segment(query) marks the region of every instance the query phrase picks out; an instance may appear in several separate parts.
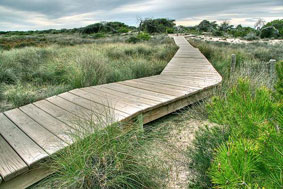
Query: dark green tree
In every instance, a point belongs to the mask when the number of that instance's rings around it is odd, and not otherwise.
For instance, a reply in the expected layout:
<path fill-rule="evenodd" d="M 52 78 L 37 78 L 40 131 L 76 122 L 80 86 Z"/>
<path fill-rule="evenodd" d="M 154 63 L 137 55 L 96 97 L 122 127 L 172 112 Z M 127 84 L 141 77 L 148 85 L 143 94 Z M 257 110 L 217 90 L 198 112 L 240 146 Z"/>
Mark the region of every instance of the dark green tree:
<path fill-rule="evenodd" d="M 169 30 L 170 34 L 172 30 L 173 30 L 175 26 L 174 20 L 175 22 L 175 20 L 163 18 L 159 18 L 157 19 L 146 19 L 141 21 L 139 27 L 140 31 L 143 31 L 149 33 L 167 33 Z"/>
<path fill-rule="evenodd" d="M 211 32 L 217 29 L 217 25 L 216 21 L 210 22 L 207 20 L 203 20 L 197 27 L 199 31 L 204 32 Z"/>
<path fill-rule="evenodd" d="M 267 23 L 264 27 L 272 26 L 276 28 L 279 32 L 280 37 L 283 38 L 283 19 L 277 19 L 279 20 L 274 20 L 270 22 Z"/>

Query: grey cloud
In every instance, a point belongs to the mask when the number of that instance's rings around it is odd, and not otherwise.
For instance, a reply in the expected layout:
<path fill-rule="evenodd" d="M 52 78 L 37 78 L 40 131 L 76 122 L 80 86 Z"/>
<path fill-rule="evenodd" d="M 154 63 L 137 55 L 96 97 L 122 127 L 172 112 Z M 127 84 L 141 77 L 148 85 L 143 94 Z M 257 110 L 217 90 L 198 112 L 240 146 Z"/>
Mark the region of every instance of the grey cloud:
<path fill-rule="evenodd" d="M 22 29 L 32 29 L 36 28 L 40 29 L 64 27 L 76 27 L 87 22 L 107 20 L 116 20 L 124 22 L 128 24 L 135 25 L 137 21 L 137 17 L 145 18 L 150 17 L 154 18 L 161 17 L 173 18 L 177 20 L 183 20 L 194 17 L 209 17 L 216 20 L 229 20 L 235 18 L 256 19 L 254 18 L 275 17 L 282 18 L 283 3 L 283 0 L 231 0 L 227 1 L 219 0 L 176 0 L 172 1 L 164 0 L 84 0 L 25 0 L 0 0 L 0 8 L 5 9 L 10 10 L 3 13 L 2 14 L 0 9 L 0 30 L 13 30 L 13 24 L 22 25 Z M 75 22 L 73 19 L 61 21 L 59 20 L 67 16 L 77 16 Z M 2 29 L 1 24 L 5 22 L 5 26 L 10 23 L 11 27 Z M 134 7 L 130 10 L 122 9 L 125 5 L 129 8 Z M 279 8 L 279 11 L 270 11 L 275 8 Z M 134 10 L 137 9 L 142 8 L 145 6 L 144 10 Z M 79 16 L 82 14 L 88 14 L 85 16 Z M 251 20 L 247 20 L 247 22 L 251 22 Z M 131 6 L 136 4 L 138 6 Z"/>

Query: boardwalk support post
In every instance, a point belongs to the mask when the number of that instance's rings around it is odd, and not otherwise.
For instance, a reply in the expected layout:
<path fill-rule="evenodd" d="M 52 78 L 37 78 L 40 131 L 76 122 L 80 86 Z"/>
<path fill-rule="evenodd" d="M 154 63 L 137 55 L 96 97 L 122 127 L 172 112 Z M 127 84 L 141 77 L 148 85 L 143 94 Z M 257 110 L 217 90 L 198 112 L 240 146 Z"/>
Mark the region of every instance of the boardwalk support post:
<path fill-rule="evenodd" d="M 235 71 L 236 65 L 236 55 L 234 54 L 232 54 L 231 66 L 230 70 L 232 70 L 229 72 L 233 73 Z"/>
<path fill-rule="evenodd" d="M 274 59 L 270 59 L 269 64 L 269 73 L 271 78 L 274 77 L 275 72 L 276 60 Z"/>

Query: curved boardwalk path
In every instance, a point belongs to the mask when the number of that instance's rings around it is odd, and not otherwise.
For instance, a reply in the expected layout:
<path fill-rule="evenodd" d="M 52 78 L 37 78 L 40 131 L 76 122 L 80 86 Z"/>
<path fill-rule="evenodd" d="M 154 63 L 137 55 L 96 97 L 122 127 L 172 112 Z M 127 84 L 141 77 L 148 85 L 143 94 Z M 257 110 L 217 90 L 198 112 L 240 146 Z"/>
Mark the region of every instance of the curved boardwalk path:
<path fill-rule="evenodd" d="M 142 114 L 144 124 L 177 110 L 202 99 L 210 95 L 213 88 L 221 82 L 222 78 L 199 50 L 191 46 L 183 36 L 175 36 L 174 39 L 179 48 L 175 55 L 160 75 L 130 80 L 114 83 L 72 90 L 68 92 L 55 96 L 21 107 L 0 114 L 0 182 L 2 182 L 0 188 L 25 187 L 37 181 L 51 173 L 47 170 L 36 166 L 39 162 L 45 159 L 50 155 L 64 148 L 72 143 L 72 139 L 68 133 L 77 130 L 75 120 L 83 121 L 92 119 L 96 123 L 101 123 L 101 118 L 105 124 L 109 124 L 120 121 L 130 120 Z"/>

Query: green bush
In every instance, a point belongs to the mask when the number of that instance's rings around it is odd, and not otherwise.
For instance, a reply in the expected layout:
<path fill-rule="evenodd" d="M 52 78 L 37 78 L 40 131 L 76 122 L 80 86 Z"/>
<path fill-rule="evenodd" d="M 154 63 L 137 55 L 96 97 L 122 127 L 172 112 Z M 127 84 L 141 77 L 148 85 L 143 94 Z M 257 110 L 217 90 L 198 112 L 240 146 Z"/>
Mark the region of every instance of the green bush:
<path fill-rule="evenodd" d="M 134 43 L 134 44 L 139 42 L 142 40 L 134 36 L 132 36 L 126 41 L 129 43 Z"/>
<path fill-rule="evenodd" d="M 126 27 L 122 27 L 118 29 L 118 33 L 128 33 L 130 30 Z"/>
<path fill-rule="evenodd" d="M 93 38 L 96 39 L 105 37 L 105 34 L 103 33 L 97 33 L 93 35 Z"/>
<path fill-rule="evenodd" d="M 151 36 L 147 33 L 139 33 L 137 36 L 138 39 L 145 41 L 147 41 L 151 39 Z"/>
<path fill-rule="evenodd" d="M 265 26 L 265 27 L 272 26 L 276 28 L 279 32 L 280 37 L 283 38 L 283 19 L 277 19 L 279 20 L 274 20 L 270 22 L 268 22 Z"/>
<path fill-rule="evenodd" d="M 142 31 L 149 33 L 167 33 L 165 32 L 169 29 L 174 29 L 175 24 L 174 21 L 176 20 L 172 20 L 164 18 L 160 18 L 156 19 L 146 19 L 142 21 L 141 21 L 139 29 Z"/>
<path fill-rule="evenodd" d="M 248 33 L 254 33 L 257 37 L 258 35 L 258 31 L 253 28 L 249 27 L 244 27 L 240 25 L 239 25 L 235 28 L 231 29 L 228 33 L 232 35 L 234 37 L 239 37 L 243 38 L 247 36 L 248 35 L 250 34 Z"/>
<path fill-rule="evenodd" d="M 279 37 L 279 31 L 273 26 L 267 26 L 269 27 L 265 27 L 261 29 L 260 36 L 262 38 L 275 38 Z"/>
<path fill-rule="evenodd" d="M 244 38 L 246 40 L 250 40 L 248 41 L 252 40 L 256 40 L 259 39 L 257 35 L 255 34 L 257 33 L 251 32 L 247 34 Z"/>
<path fill-rule="evenodd" d="M 282 112 L 282 104 L 278 104 L 272 97 L 272 92 L 265 88 L 257 89 L 253 91 L 248 81 L 240 80 L 238 84 L 228 93 L 225 98 L 215 98 L 212 103 L 208 106 L 209 116 L 210 120 L 219 124 L 224 125 L 231 129 L 231 136 L 229 141 L 219 146 L 216 151 L 215 156 L 209 174 L 216 187 L 223 188 L 238 188 L 245 187 L 256 188 L 260 187 L 269 188 L 280 188 L 282 185 L 282 172 L 283 168 L 282 147 L 283 139 L 281 131 L 283 123 Z"/>
<path fill-rule="evenodd" d="M 190 180 L 189 188 L 212 188 L 213 186 L 211 179 L 207 174 L 207 172 L 211 165 L 211 161 L 213 158 L 215 149 L 224 142 L 227 141 L 230 135 L 230 130 L 228 127 L 220 126 L 216 126 L 209 128 L 207 125 L 206 127 L 202 127 L 197 131 L 191 147 L 188 148 L 187 152 L 187 156 L 190 161 L 188 165 L 189 169 L 192 170 L 194 175 L 195 175 L 194 179 Z"/>
<path fill-rule="evenodd" d="M 256 151 L 256 146 L 252 141 L 240 139 L 240 140 L 233 141 L 233 140 L 229 141 L 227 145 L 223 144 L 218 147 L 216 157 L 214 157 L 214 161 L 211 166 L 210 173 L 212 178 L 212 182 L 218 186 L 216 187 L 223 188 L 257 188 L 260 186 L 253 183 L 253 180 L 257 173 L 257 167 L 259 163 L 259 155 Z"/>
<path fill-rule="evenodd" d="M 133 44 L 143 41 L 147 41 L 151 39 L 151 35 L 147 34 L 149 33 L 142 32 L 140 33 L 136 36 L 132 36 L 126 41 L 129 43 L 135 43 Z"/>
<path fill-rule="evenodd" d="M 175 33 L 174 32 L 174 28 L 167 28 L 166 31 L 166 33 L 171 34 Z"/>
<path fill-rule="evenodd" d="M 224 34 L 222 31 L 218 30 L 212 30 L 212 35 L 215 36 L 223 36 Z"/>

